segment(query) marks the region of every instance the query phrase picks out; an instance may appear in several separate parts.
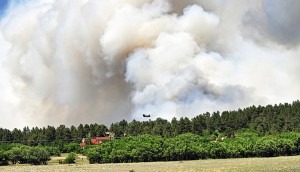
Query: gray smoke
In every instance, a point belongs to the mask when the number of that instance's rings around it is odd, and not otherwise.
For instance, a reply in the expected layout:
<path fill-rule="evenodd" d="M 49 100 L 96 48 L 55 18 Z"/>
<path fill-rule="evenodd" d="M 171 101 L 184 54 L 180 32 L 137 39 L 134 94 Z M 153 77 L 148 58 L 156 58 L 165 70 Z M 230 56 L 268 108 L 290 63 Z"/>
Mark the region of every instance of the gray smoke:
<path fill-rule="evenodd" d="M 300 16 L 299 10 L 300 6 L 300 2 L 297 0 L 287 0 L 283 1 L 279 0 L 265 0 L 256 6 L 256 9 L 248 12 L 248 17 L 245 18 L 244 23 L 247 27 L 246 29 L 251 30 L 247 33 L 255 38 L 260 42 L 269 44 L 274 42 L 283 46 L 287 48 L 294 48 L 298 46 L 300 42 L 300 34 L 299 30 L 300 26 L 299 20 Z"/>
<path fill-rule="evenodd" d="M 189 0 L 183 1 L 167 0 L 114 0 L 110 1 L 100 0 L 30 0 L 20 3 L 13 3 L 1 20 L 0 51 L 0 102 L 1 126 L 8 128 L 30 126 L 89 123 L 102 123 L 107 124 L 125 119 L 129 120 L 134 119 L 142 120 L 141 114 L 150 114 L 154 117 L 170 118 L 185 116 L 191 117 L 207 111 L 228 110 L 240 108 L 255 104 L 263 104 L 298 100 L 300 81 L 296 78 L 300 71 L 300 63 L 297 56 L 299 52 L 299 32 L 300 26 L 298 20 L 300 14 L 295 6 L 299 6 L 300 2 L 293 0 L 283 1 L 275 0 L 255 1 L 238 0 L 219 1 L 215 0 Z"/>

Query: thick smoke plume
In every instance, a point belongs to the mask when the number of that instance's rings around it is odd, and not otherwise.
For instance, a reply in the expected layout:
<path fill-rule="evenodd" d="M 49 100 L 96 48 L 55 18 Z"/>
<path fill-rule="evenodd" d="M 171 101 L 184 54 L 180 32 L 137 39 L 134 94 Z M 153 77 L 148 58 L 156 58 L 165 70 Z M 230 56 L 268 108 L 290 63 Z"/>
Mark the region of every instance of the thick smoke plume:
<path fill-rule="evenodd" d="M 168 119 L 184 116 L 191 117 L 207 111 L 228 110 L 245 107 L 254 104 L 263 104 L 290 101 L 298 99 L 300 94 L 300 81 L 298 77 L 300 72 L 299 49 L 300 34 L 299 15 L 300 0 L 255 0 L 251 1 L 243 0 L 186 0 L 182 1 L 168 0 L 52 0 L 28 0 L 16 3 L 11 3 L 1 20 L 0 51 L 0 111 L 1 119 L 0 126 L 8 128 L 30 126 L 89 123 L 102 123 L 107 124 L 125 119 L 129 120 L 134 119 L 142 120 L 142 114 L 152 114 L 153 118 L 160 117 Z"/>

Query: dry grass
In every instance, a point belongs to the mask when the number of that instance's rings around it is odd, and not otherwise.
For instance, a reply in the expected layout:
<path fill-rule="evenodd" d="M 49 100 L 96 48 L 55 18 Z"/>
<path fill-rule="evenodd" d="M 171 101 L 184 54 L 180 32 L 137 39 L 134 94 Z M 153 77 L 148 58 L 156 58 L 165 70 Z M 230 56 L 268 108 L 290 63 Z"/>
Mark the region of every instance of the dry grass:
<path fill-rule="evenodd" d="M 117 172 L 128 172 L 132 170 L 136 172 L 146 172 L 150 171 L 163 172 L 169 172 L 178 171 L 182 172 L 217 171 L 236 171 L 240 172 L 249 171 L 263 171 L 261 172 L 270 171 L 300 171 L 300 156 L 281 157 L 269 158 L 257 158 L 235 159 L 202 160 L 192 161 L 159 162 L 141 163 L 130 163 L 108 164 L 88 164 L 86 157 L 82 156 L 76 159 L 76 164 L 70 165 L 64 164 L 62 165 L 58 164 L 58 160 L 64 157 L 54 157 L 49 163 L 49 165 L 43 166 L 34 166 L 26 165 L 8 166 L 0 167 L 0 171 L 15 172 L 46 172 L 50 171 L 57 172 L 90 172 L 94 171 Z"/>
<path fill-rule="evenodd" d="M 67 156 L 69 154 L 65 153 L 67 154 L 63 154 L 59 157 L 51 157 L 51 159 L 48 163 L 48 165 L 58 165 L 59 163 L 59 161 L 63 161 Z M 86 156 L 78 155 L 77 156 L 76 161 L 75 159 L 76 165 L 78 165 L 89 164 L 88 160 Z"/>

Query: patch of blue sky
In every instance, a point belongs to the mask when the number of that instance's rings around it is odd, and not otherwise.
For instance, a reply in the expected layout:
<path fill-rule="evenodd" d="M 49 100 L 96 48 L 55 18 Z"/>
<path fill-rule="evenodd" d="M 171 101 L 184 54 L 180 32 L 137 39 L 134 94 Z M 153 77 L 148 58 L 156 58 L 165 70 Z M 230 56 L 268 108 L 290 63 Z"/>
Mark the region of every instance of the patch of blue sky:
<path fill-rule="evenodd" d="M 6 10 L 8 6 L 8 2 L 9 4 L 8 0 L 0 0 L 0 16 L 2 17 L 5 13 Z"/>
<path fill-rule="evenodd" d="M 13 8 L 18 5 L 22 4 L 27 1 L 30 1 L 28 0 L 0 0 L 0 18 L 2 18 L 6 13 L 9 9 Z"/>

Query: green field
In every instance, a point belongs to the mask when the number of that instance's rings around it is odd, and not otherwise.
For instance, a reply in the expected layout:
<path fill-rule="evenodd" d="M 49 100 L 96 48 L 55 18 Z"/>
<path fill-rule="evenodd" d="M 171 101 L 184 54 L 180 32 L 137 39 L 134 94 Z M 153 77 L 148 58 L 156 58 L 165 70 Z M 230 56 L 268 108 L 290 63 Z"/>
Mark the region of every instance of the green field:
<path fill-rule="evenodd" d="M 157 171 L 166 172 L 181 171 L 179 172 L 187 171 L 191 172 L 206 171 L 238 171 L 242 172 L 247 171 L 273 171 L 300 171 L 300 156 L 290 156 L 286 157 L 264 158 L 251 158 L 229 159 L 211 159 L 207 160 L 185 161 L 161 162 L 137 163 L 129 163 L 107 164 L 89 164 L 85 157 L 78 157 L 75 164 L 70 165 L 66 164 L 58 164 L 59 159 L 63 159 L 64 158 L 54 157 L 52 159 L 48 165 L 33 166 L 29 165 L 18 165 L 4 166 L 0 167 L 0 171 L 15 172 L 33 172 L 37 171 L 42 172 L 50 171 L 59 172 L 78 172 L 82 171 L 87 172 L 97 171 L 112 172 L 128 172 L 132 170 L 136 172 L 140 172 Z"/>

